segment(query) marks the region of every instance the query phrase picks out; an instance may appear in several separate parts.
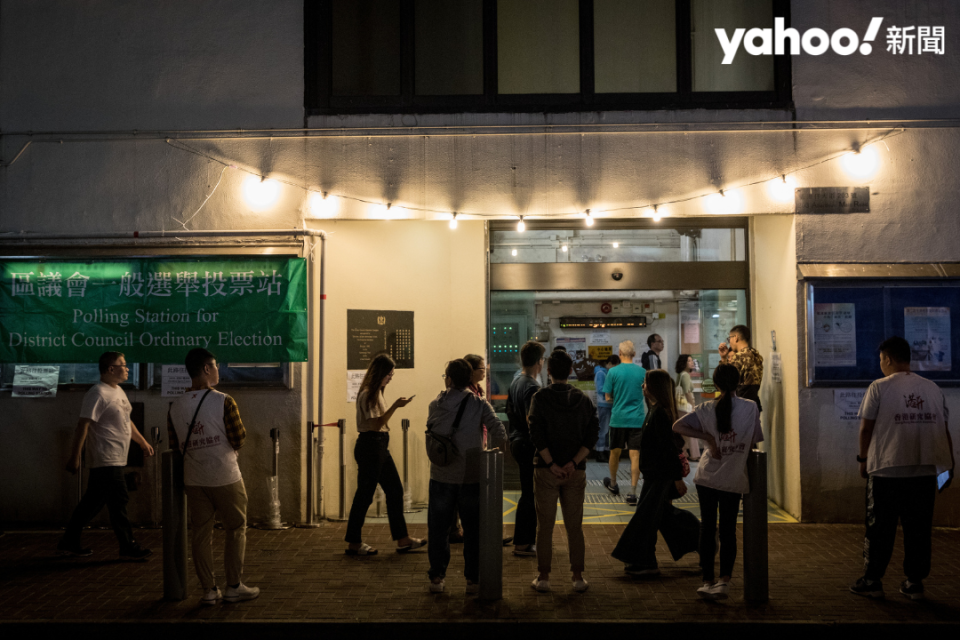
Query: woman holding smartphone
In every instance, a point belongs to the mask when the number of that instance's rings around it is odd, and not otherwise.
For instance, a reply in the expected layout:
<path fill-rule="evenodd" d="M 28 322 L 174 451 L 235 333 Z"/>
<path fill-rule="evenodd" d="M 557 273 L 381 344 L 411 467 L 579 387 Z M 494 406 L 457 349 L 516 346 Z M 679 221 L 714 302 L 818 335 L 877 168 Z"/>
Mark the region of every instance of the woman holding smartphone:
<path fill-rule="evenodd" d="M 361 385 L 356 401 L 358 437 L 354 453 L 358 466 L 357 486 L 349 517 L 345 540 L 349 543 L 346 554 L 360 556 L 376 555 L 377 550 L 362 541 L 361 533 L 367 511 L 371 503 L 378 483 L 385 493 L 388 518 L 392 538 L 397 541 L 397 553 L 405 553 L 425 545 L 427 541 L 408 536 L 403 510 L 403 486 L 388 447 L 389 441 L 389 429 L 388 422 L 396 410 L 409 404 L 413 398 L 398 398 L 388 409 L 382 392 L 393 378 L 395 363 L 388 355 L 380 354 L 372 360 Z"/>

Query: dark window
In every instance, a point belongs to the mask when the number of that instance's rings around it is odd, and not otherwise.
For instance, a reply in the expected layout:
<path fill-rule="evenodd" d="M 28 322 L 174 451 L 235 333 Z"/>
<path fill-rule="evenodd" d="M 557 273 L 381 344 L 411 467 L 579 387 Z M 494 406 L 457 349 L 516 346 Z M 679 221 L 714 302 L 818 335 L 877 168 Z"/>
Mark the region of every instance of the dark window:
<path fill-rule="evenodd" d="M 723 53 L 714 29 L 772 28 L 775 15 L 790 22 L 788 0 L 494 0 L 305 0 L 305 101 L 308 114 L 497 111 L 515 112 L 705 108 L 788 108 L 791 104 L 790 56 L 751 56 L 741 48 L 730 65 L 722 65 Z"/>

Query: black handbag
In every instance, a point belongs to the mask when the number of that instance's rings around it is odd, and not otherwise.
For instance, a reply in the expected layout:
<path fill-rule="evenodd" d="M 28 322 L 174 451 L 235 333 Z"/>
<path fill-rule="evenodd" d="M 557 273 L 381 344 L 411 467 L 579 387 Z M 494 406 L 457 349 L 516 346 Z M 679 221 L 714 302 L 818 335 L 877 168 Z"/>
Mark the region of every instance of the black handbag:
<path fill-rule="evenodd" d="M 429 425 L 425 433 L 427 456 L 432 463 L 440 467 L 448 466 L 458 454 L 457 448 L 453 440 L 453 438 L 458 428 L 467 403 L 472 395 L 467 393 L 465 398 L 461 402 L 453 424 L 450 436 L 445 436 L 434 433 Z"/>

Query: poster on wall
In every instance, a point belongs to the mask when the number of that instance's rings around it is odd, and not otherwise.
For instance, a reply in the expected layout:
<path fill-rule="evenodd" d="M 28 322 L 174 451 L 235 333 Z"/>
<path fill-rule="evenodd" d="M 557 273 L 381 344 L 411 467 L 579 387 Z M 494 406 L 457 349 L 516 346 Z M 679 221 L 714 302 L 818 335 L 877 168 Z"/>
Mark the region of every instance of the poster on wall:
<path fill-rule="evenodd" d="M 569 378 L 584 381 L 593 381 L 594 369 L 595 364 L 589 361 L 587 347 L 587 341 L 586 337 L 558 337 L 555 341 L 555 347 L 563 347 L 573 360 L 573 372 Z"/>
<path fill-rule="evenodd" d="M 590 345 L 610 345 L 612 340 L 609 328 L 600 330 L 593 330 L 590 335 L 589 342 Z"/>
<path fill-rule="evenodd" d="M 161 396 L 166 398 L 171 397 L 178 397 L 183 394 L 186 390 L 192 387 L 192 381 L 186 369 L 186 365 L 172 365 L 166 364 L 161 366 Z"/>
<path fill-rule="evenodd" d="M 598 364 L 600 364 L 607 360 L 609 357 L 613 355 L 613 347 L 610 345 L 590 345 L 588 348 L 588 358 Z"/>
<path fill-rule="evenodd" d="M 865 389 L 836 389 L 834 392 L 834 404 L 835 418 L 842 423 L 859 423 L 858 413 L 866 391 Z"/>
<path fill-rule="evenodd" d="M 352 403 L 356 401 L 361 385 L 366 373 L 365 368 L 360 370 L 347 370 L 347 402 Z"/>
<path fill-rule="evenodd" d="M 376 355 L 387 354 L 395 361 L 398 369 L 414 369 L 414 311 L 364 310 L 347 309 L 347 370 L 365 370 Z"/>
<path fill-rule="evenodd" d="M 915 371 L 951 371 L 951 353 L 950 312 L 949 307 L 905 307 L 904 312 L 904 327 L 905 339 L 909 342 L 911 349 L 911 369 Z"/>
<path fill-rule="evenodd" d="M 12 389 L 12 397 L 19 398 L 52 398 L 56 396 L 60 369 L 60 365 L 15 365 Z"/>
<path fill-rule="evenodd" d="M 855 303 L 819 303 L 814 305 L 814 327 L 815 367 L 851 367 L 857 365 Z"/>

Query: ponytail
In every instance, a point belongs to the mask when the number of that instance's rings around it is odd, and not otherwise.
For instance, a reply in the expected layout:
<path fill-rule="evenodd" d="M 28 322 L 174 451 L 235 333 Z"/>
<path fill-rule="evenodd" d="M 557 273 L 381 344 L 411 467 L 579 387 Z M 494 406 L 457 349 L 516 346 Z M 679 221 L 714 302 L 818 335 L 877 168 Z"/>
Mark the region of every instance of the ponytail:
<path fill-rule="evenodd" d="M 720 364 L 714 372 L 713 381 L 716 386 L 724 395 L 715 403 L 715 414 L 717 422 L 717 429 L 720 434 L 726 434 L 732 430 L 732 419 L 733 397 L 740 380 L 740 372 L 735 366 L 727 364 Z"/>

